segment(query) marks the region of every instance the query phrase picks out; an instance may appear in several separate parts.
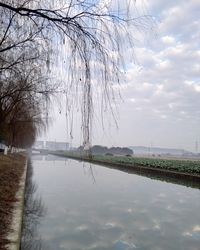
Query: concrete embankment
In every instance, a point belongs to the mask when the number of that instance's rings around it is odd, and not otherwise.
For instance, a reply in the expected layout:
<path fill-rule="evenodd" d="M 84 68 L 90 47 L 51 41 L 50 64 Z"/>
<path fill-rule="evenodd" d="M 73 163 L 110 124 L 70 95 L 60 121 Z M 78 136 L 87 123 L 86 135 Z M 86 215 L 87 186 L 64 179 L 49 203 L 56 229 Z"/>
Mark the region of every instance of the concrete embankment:
<path fill-rule="evenodd" d="M 26 180 L 27 166 L 27 162 L 26 162 L 23 175 L 22 176 L 20 181 L 19 188 L 16 194 L 16 201 L 14 205 L 13 210 L 12 220 L 9 232 L 7 238 L 9 242 L 10 243 L 6 246 L 8 250 L 19 250 L 20 248 L 20 244 L 22 225 L 23 214 L 24 200 L 25 188 Z"/>

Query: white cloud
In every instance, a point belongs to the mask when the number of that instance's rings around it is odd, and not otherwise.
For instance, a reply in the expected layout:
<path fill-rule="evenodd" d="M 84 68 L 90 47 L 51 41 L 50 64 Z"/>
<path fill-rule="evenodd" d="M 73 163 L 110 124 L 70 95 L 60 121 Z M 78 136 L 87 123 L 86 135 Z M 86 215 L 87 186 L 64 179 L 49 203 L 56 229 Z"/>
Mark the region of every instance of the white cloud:
<path fill-rule="evenodd" d="M 161 39 L 164 44 L 170 45 L 174 44 L 175 40 L 175 38 L 171 36 L 163 36 Z"/>
<path fill-rule="evenodd" d="M 196 92 L 200 92 L 200 85 L 195 85 L 194 88 Z"/>
<path fill-rule="evenodd" d="M 193 228 L 193 232 L 200 232 L 200 225 L 195 225 Z"/>

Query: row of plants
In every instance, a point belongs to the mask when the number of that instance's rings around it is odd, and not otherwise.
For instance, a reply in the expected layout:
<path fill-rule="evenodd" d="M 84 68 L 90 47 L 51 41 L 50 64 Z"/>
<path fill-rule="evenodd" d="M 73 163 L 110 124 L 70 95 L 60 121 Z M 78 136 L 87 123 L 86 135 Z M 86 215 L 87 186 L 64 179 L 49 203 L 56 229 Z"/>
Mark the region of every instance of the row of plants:
<path fill-rule="evenodd" d="M 91 161 L 97 161 L 107 163 L 105 162 L 110 163 L 124 165 L 134 166 L 134 165 L 147 167 L 164 169 L 167 170 L 171 170 L 180 172 L 191 173 L 196 173 L 200 174 L 200 161 L 194 160 L 180 160 L 168 159 L 148 158 L 130 157 L 124 156 L 120 156 L 100 155 L 85 155 L 75 152 L 68 152 L 64 154 L 66 156 L 75 158 L 79 159 L 83 159 Z"/>
<path fill-rule="evenodd" d="M 111 163 L 114 163 L 128 165 L 138 165 L 148 167 L 160 168 L 162 169 L 180 171 L 178 172 L 195 173 L 200 173 L 200 161 L 184 160 L 180 160 L 162 159 L 142 158 L 134 157 L 116 156 L 96 155 L 92 157 L 94 160 L 103 161 Z"/>

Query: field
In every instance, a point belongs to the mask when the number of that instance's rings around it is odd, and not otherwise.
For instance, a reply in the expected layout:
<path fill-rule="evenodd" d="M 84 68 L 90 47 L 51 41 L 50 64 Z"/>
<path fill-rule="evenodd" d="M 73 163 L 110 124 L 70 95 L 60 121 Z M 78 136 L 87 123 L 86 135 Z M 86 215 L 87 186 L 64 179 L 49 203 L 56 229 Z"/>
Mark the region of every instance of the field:
<path fill-rule="evenodd" d="M 169 159 L 147 158 L 131 157 L 121 156 L 117 156 L 99 155 L 85 156 L 87 155 L 81 156 L 80 154 L 73 152 L 68 152 L 63 154 L 65 155 L 65 156 L 92 161 L 95 161 L 105 163 L 128 166 L 140 166 L 165 170 L 169 170 L 184 173 L 196 174 L 200 174 L 200 161 L 194 160 L 181 160 Z"/>
<path fill-rule="evenodd" d="M 179 172 L 192 173 L 200 173 L 200 161 L 177 160 L 165 159 L 142 158 L 134 157 L 114 156 L 104 156 L 98 155 L 92 157 L 96 160 L 103 161 L 105 161 L 113 163 L 129 165 L 138 165 L 148 167 L 159 168 L 169 170 L 174 170 Z"/>

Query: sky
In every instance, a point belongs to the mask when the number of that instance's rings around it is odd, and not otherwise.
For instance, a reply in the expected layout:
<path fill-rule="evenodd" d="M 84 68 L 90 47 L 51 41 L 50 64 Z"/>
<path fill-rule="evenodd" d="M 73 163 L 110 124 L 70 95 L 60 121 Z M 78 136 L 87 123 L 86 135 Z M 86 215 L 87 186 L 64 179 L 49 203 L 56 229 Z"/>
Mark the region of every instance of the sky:
<path fill-rule="evenodd" d="M 117 127 L 110 113 L 104 114 L 104 126 L 98 113 L 94 114 L 94 123 L 92 135 L 92 143 L 109 146 L 148 146 L 174 148 L 182 148 L 195 152 L 196 148 L 196 140 L 199 144 L 198 152 L 200 149 L 200 44 L 200 7 L 199 0 L 181 1 L 171 1 L 156 0 L 146 2 L 142 0 L 142 5 L 146 12 L 152 15 L 158 24 L 153 31 L 149 31 L 143 38 L 136 42 L 135 47 L 128 50 L 127 55 L 134 51 L 135 58 L 132 63 L 129 62 L 126 67 L 125 81 L 120 86 L 114 85 L 116 93 L 119 89 L 122 98 L 117 98 L 116 108 L 114 107 L 117 123 Z M 59 112 L 62 103 L 60 104 L 55 104 L 54 110 L 51 112 L 52 122 L 47 132 L 38 138 L 43 140 L 70 141 L 72 145 L 77 146 L 81 144 L 80 125 L 80 119 L 75 114 L 73 134 L 74 139 L 71 141 L 69 134 L 67 130 L 65 112 Z"/>

